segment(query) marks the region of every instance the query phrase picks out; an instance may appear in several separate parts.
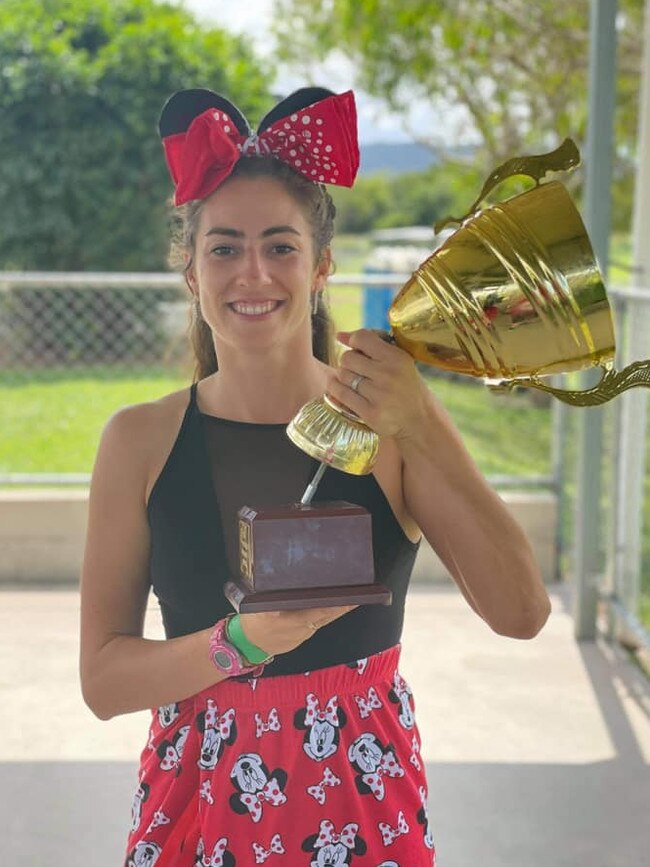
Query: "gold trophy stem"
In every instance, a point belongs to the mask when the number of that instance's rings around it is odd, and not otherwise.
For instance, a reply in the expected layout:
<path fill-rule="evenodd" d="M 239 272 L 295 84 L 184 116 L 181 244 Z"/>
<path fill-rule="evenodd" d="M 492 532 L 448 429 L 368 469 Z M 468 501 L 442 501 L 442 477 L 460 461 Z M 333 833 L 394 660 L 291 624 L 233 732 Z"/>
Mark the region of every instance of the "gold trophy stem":
<path fill-rule="evenodd" d="M 599 383 L 592 388 L 584 391 L 572 391 L 559 389 L 546 385 L 536 377 L 504 381 L 498 384 L 488 386 L 495 391 L 509 391 L 518 386 L 531 387 L 548 393 L 560 400 L 572 406 L 595 406 L 607 402 L 624 391 L 634 387 L 650 387 L 650 360 L 642 360 L 631 363 L 621 371 L 606 368 L 601 365 L 603 375 Z"/>

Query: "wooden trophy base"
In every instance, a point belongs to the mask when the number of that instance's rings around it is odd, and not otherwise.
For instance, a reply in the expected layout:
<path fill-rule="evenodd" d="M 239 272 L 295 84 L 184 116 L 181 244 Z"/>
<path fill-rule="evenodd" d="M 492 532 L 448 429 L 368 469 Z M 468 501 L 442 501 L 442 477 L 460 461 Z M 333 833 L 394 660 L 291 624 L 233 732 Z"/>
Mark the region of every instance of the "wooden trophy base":
<path fill-rule="evenodd" d="M 392 601 L 392 591 L 381 584 L 371 584 L 352 586 L 310 587 L 312 588 L 254 591 L 242 581 L 228 581 L 225 586 L 225 595 L 238 613 L 254 613 L 279 610 L 296 610 L 317 607 L 333 607 L 343 605 L 377 604 L 390 605 Z"/>
<path fill-rule="evenodd" d="M 367 604 L 391 605 L 392 593 L 388 588 L 375 582 L 372 542 L 371 515 L 364 507 L 344 501 L 309 504 L 292 503 L 278 506 L 243 507 L 239 510 L 240 576 L 227 582 L 224 588 L 225 596 L 240 613 Z"/>

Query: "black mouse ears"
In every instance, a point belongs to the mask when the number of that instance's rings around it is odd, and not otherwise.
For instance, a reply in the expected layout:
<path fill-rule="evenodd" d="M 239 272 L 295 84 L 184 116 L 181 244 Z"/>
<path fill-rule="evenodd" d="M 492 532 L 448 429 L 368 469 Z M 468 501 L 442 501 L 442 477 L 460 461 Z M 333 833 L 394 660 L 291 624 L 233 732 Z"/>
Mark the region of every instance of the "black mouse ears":
<path fill-rule="evenodd" d="M 159 133 L 162 139 L 172 135 L 186 132 L 194 119 L 210 108 L 217 109 L 226 113 L 236 126 L 241 135 L 246 136 L 250 134 L 249 124 L 244 116 L 230 100 L 208 89 L 189 89 L 175 92 L 165 103 L 161 112 L 158 124 Z"/>
<path fill-rule="evenodd" d="M 258 134 L 279 120 L 329 97 L 335 95 L 333 91 L 320 87 L 305 87 L 297 90 L 281 101 L 269 112 L 267 113 L 259 124 L 257 130 Z"/>
<path fill-rule="evenodd" d="M 298 90 L 279 102 L 261 121 L 256 132 L 252 132 L 247 119 L 233 103 L 221 95 L 206 89 L 183 90 L 172 95 L 163 107 L 159 121 L 159 130 L 168 167 L 175 186 L 174 202 L 178 206 L 192 200 L 204 199 L 226 180 L 241 157 L 271 156 L 282 161 L 314 183 L 323 183 L 352 187 L 359 167 L 356 106 L 353 91 L 337 94 L 325 88 L 307 87 Z"/>
<path fill-rule="evenodd" d="M 158 126 L 160 137 L 165 140 L 168 136 L 186 132 L 194 119 L 207 110 L 212 108 L 223 112 L 231 119 L 241 136 L 248 137 L 253 132 L 243 113 L 227 98 L 208 89 L 189 89 L 176 92 L 167 101 L 163 107 L 159 120 Z M 277 121 L 319 101 L 333 95 L 333 91 L 319 87 L 305 87 L 297 90 L 281 101 L 264 116 L 257 129 L 258 134 Z"/>

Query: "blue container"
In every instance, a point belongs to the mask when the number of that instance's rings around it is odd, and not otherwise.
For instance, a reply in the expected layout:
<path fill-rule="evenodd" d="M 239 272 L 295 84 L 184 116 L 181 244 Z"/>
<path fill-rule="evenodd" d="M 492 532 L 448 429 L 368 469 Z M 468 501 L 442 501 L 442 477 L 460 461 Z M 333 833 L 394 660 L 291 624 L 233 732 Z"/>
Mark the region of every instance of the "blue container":
<path fill-rule="evenodd" d="M 397 287 L 373 284 L 375 285 L 363 286 L 363 328 L 389 330 L 388 310 L 397 292 Z M 386 268 L 381 269 L 366 265 L 363 269 L 363 274 L 386 274 Z"/>

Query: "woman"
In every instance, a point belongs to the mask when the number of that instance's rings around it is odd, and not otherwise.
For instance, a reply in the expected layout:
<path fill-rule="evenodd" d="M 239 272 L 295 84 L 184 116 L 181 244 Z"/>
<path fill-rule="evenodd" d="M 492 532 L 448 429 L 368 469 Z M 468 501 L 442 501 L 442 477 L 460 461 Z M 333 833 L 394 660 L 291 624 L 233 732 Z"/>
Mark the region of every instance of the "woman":
<path fill-rule="evenodd" d="M 334 207 L 323 183 L 352 184 L 358 164 L 354 97 L 311 87 L 296 92 L 267 115 L 254 135 L 234 105 L 207 90 L 176 93 L 163 109 L 160 127 L 181 221 L 180 252 L 195 314 L 192 336 L 198 365 L 193 386 L 151 403 L 128 407 L 111 417 L 103 433 L 91 484 L 88 533 L 82 578 L 81 678 L 85 701 L 100 719 L 153 707 L 148 743 L 143 750 L 126 856 L 127 865 L 239 865 L 257 863 L 417 867 L 434 864 L 433 841 L 426 817 L 426 785 L 410 690 L 398 671 L 399 645 L 408 580 L 422 532 L 438 552 L 473 609 L 498 633 L 523 639 L 536 635 L 549 614 L 549 601 L 524 534 L 475 467 L 445 411 L 422 380 L 410 356 L 366 329 L 337 336 L 348 348 L 335 369 L 321 294 L 330 270 Z M 301 405 L 325 392 L 351 408 L 382 437 L 374 473 L 360 478 L 328 468 L 315 499 L 353 501 L 371 511 L 376 576 L 393 591 L 393 604 L 233 615 L 222 586 L 238 570 L 236 512 L 243 504 L 298 502 L 317 464 L 290 443 L 284 429 Z M 155 642 L 141 637 L 149 586 L 159 597 L 167 639 Z"/>

